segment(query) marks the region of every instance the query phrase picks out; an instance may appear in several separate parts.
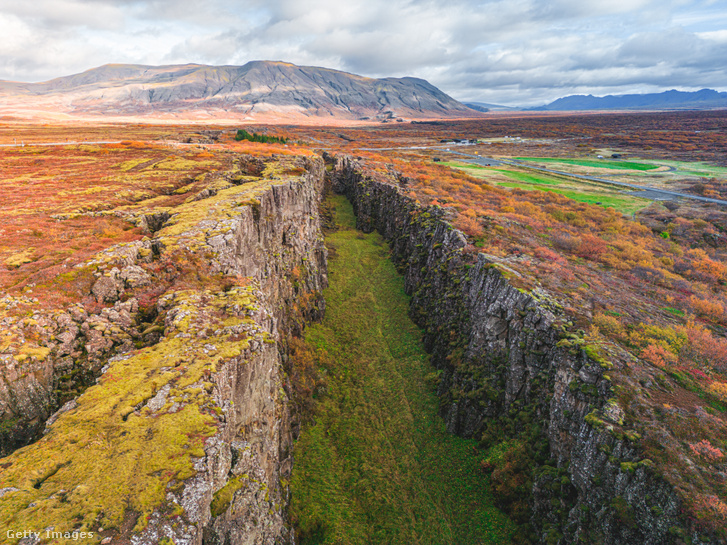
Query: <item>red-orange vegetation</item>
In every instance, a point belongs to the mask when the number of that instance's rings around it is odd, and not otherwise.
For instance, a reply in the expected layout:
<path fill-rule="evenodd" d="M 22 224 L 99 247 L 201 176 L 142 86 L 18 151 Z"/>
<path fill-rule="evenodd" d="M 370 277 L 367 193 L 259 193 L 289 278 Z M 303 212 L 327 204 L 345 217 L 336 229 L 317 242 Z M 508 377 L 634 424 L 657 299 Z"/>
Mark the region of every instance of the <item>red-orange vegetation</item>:
<path fill-rule="evenodd" d="M 88 279 L 76 268 L 97 252 L 113 245 L 140 239 L 144 234 L 135 225 L 135 215 L 145 210 L 148 201 L 155 207 L 176 205 L 204 186 L 201 176 L 221 168 L 231 160 L 218 152 L 201 152 L 195 147 L 180 148 L 147 141 L 125 140 L 117 144 L 76 144 L 57 146 L 30 145 L 4 148 L 1 152 L 0 173 L 3 191 L 0 195 L 0 217 L 2 221 L 0 251 L 0 290 L 24 290 L 44 304 L 56 306 L 79 300 L 83 293 L 88 293 Z"/>
<path fill-rule="evenodd" d="M 723 502 L 717 495 L 701 495 L 696 502 L 695 510 L 698 518 L 702 519 L 706 518 L 711 519 L 715 519 L 720 522 L 727 523 L 727 503 Z"/>
<path fill-rule="evenodd" d="M 679 358 L 688 363 L 710 370 L 715 370 L 727 374 L 727 339 L 714 336 L 709 330 L 703 327 L 689 322 L 687 325 L 680 328 L 686 336 L 687 341 Z"/>
<path fill-rule="evenodd" d="M 640 355 L 643 359 L 656 366 L 663 368 L 668 364 L 672 364 L 676 363 L 677 359 L 676 355 L 663 346 L 655 344 L 650 344 L 642 350 Z"/>
<path fill-rule="evenodd" d="M 723 459 L 725 455 L 720 449 L 711 444 L 711 442 L 707 440 L 702 440 L 696 443 L 690 443 L 689 446 L 692 452 L 698 456 L 710 462 L 717 462 Z"/>

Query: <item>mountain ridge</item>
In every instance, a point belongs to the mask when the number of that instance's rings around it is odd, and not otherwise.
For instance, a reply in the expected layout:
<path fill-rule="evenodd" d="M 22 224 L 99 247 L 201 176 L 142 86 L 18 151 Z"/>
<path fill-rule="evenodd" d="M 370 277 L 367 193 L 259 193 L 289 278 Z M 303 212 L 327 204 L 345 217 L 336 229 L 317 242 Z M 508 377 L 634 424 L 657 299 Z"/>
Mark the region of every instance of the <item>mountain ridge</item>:
<path fill-rule="evenodd" d="M 205 111 L 233 117 L 255 116 L 261 114 L 289 116 L 384 121 L 405 118 L 448 118 L 477 117 L 481 114 L 460 103 L 425 80 L 412 77 L 370 78 L 327 68 L 300 66 L 280 61 L 252 61 L 240 66 L 229 65 L 217 66 L 193 64 L 155 66 L 128 64 L 108 64 L 76 74 L 37 83 L 0 81 L 0 96 L 18 106 L 52 106 L 69 115 L 147 115 L 152 113 L 174 115 Z"/>
<path fill-rule="evenodd" d="M 591 95 L 572 95 L 560 98 L 546 105 L 528 109 L 532 111 L 564 111 L 587 110 L 651 110 L 674 109 L 706 109 L 727 108 L 727 92 L 720 92 L 710 89 L 702 89 L 698 91 L 688 92 L 673 90 L 656 93 L 613 95 L 598 97 Z"/>

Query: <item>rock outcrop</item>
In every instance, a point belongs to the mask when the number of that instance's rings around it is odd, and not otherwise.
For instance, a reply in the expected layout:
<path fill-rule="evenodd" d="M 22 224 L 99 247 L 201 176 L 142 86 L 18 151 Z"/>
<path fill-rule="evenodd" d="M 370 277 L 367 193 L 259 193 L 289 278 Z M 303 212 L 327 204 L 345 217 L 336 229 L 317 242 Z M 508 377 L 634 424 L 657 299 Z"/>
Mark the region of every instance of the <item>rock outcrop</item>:
<path fill-rule="evenodd" d="M 98 270 L 91 291 L 99 302 L 113 304 L 97 313 L 89 314 L 80 303 L 50 314 L 39 306 L 37 301 L 27 296 L 19 297 L 5 296 L 0 302 L 4 305 L 2 321 L 5 344 L 0 359 L 3 370 L 0 383 L 0 456 L 5 455 L 37 438 L 44 428 L 45 422 L 56 408 L 91 384 L 109 357 L 118 352 L 129 351 L 139 337 L 138 302 L 134 296 L 122 302 L 120 298 L 126 289 L 147 284 L 152 280 L 137 264 L 151 261 L 150 241 L 140 241 L 123 247 L 123 256 L 118 256 L 117 266 L 105 271 Z M 29 318 L 21 319 L 16 315 L 18 307 L 26 309 L 31 314 Z"/>
<path fill-rule="evenodd" d="M 326 259 L 318 213 L 324 178 L 323 161 L 314 158 L 282 157 L 267 161 L 260 178 L 220 189 L 200 200 L 193 199 L 171 210 L 166 222 L 155 229 L 154 240 L 143 242 L 133 253 L 129 245 L 108 250 L 95 261 L 96 278 L 91 293 L 105 309 L 90 315 L 79 306 L 54 317 L 43 330 L 52 336 L 42 353 L 27 358 L 45 379 L 51 383 L 59 361 L 66 357 L 71 367 L 79 356 L 95 363 L 88 368 L 97 383 L 63 405 L 48 421 L 44 437 L 2 459 L 3 487 L 0 491 L 0 527 L 33 529 L 41 536 L 10 540 L 11 544 L 49 542 L 56 531 L 57 543 L 74 542 L 72 532 L 85 532 L 90 541 L 154 544 L 288 543 L 292 539 L 286 516 L 292 440 L 285 368 L 287 336 L 323 311 L 322 289 L 326 284 Z M 16 404 L 17 414 L 36 414 L 38 430 L 45 426 L 50 408 L 49 394 L 28 388 L 25 405 Z M 146 289 L 160 288 L 149 323 L 141 323 L 139 301 L 127 295 Z M 15 387 L 6 399 L 17 399 L 22 388 Z"/>
<path fill-rule="evenodd" d="M 508 448 L 514 465 L 522 452 L 537 451 L 524 456 L 537 466 L 530 488 L 530 521 L 539 542 L 553 544 L 588 543 L 618 544 L 627 543 L 654 545 L 682 541 L 710 543 L 681 513 L 681 502 L 675 490 L 654 471 L 653 464 L 640 454 L 632 422 L 625 422 L 606 370 L 612 365 L 591 353 L 553 298 L 541 290 L 525 292 L 515 288 L 510 280 L 516 273 L 467 249 L 465 236 L 447 223 L 443 208 L 420 206 L 402 192 L 396 177 L 366 172 L 365 167 L 349 157 L 336 157 L 332 177 L 335 190 L 346 194 L 354 205 L 358 226 L 367 233 L 376 229 L 390 242 L 392 257 L 406 278 L 406 291 L 412 295 L 411 315 L 425 330 L 425 344 L 440 375 L 441 410 L 449 430 L 465 437 L 495 438 Z M 511 469 L 503 468 L 498 478 Z"/>

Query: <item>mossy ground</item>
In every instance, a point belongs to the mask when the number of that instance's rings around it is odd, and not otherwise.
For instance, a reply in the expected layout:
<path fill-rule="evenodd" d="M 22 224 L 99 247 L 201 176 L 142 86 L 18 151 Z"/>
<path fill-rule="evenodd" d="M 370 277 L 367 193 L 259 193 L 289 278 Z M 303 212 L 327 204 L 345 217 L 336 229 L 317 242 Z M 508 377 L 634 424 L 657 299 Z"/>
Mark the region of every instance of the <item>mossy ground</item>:
<path fill-rule="evenodd" d="M 78 407 L 62 415 L 42 439 L 0 460 L 2 482 L 0 488 L 17 488 L 0 498 L 0 528 L 31 529 L 38 531 L 51 526 L 58 532 L 87 531 L 96 532 L 99 527 L 118 530 L 131 517 L 137 531 L 145 528 L 149 513 L 164 508 L 168 489 L 182 486 L 184 480 L 195 475 L 194 460 L 204 456 L 204 441 L 217 432 L 219 408 L 209 395 L 213 385 L 203 380 L 227 361 L 239 356 L 248 343 L 231 334 L 236 326 L 248 326 L 251 320 L 243 315 L 229 316 L 229 308 L 249 309 L 256 302 L 250 288 L 236 288 L 222 293 L 185 291 L 166 296 L 173 298 L 178 311 L 170 329 L 158 344 L 133 352 L 129 357 L 112 362 L 106 373 L 77 400 Z M 169 392 L 158 412 L 143 405 L 165 386 Z M 212 334 L 190 338 L 188 330 L 199 332 L 206 329 Z M 74 543 L 73 539 L 59 539 L 52 543 Z M 264 342 L 264 335 L 255 335 L 257 342 Z M 85 542 L 98 542 L 98 534 Z M 180 514 L 170 509 L 169 518 Z"/>
<path fill-rule="evenodd" d="M 403 281 L 388 258 L 388 247 L 377 233 L 366 235 L 356 231 L 351 205 L 342 197 L 332 197 L 339 229 L 329 235 L 330 261 L 330 286 L 325 293 L 327 308 L 324 323 L 309 328 L 305 339 L 325 363 L 327 392 L 317 400 L 313 424 L 305 427 L 296 445 L 291 508 L 303 544 L 324 543 L 460 544 L 509 543 L 513 524 L 495 507 L 479 462 L 482 455 L 475 450 L 475 442 L 448 435 L 437 412 L 438 400 L 426 378 L 434 373 L 420 342 L 421 332 L 408 317 L 408 299 L 403 288 Z"/>

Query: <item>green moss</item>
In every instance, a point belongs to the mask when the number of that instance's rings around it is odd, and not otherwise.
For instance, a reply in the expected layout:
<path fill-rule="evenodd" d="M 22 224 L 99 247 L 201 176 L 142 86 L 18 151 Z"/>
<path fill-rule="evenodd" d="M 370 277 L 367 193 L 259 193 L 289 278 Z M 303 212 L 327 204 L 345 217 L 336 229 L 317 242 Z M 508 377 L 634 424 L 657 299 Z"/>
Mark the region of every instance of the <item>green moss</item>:
<path fill-rule="evenodd" d="M 215 493 L 211 505 L 211 512 L 213 517 L 217 517 L 227 510 L 236 492 L 246 486 L 249 480 L 248 475 L 247 474 L 235 477 L 229 481 L 226 485 Z"/>
<path fill-rule="evenodd" d="M 610 365 L 601 354 L 601 351 L 599 347 L 591 344 L 586 344 L 583 348 L 586 354 L 589 358 L 597 363 L 601 364 L 602 367 Z"/>
<path fill-rule="evenodd" d="M 588 414 L 584 418 L 585 422 L 595 429 L 601 429 L 605 428 L 606 424 L 602 419 L 597 416 L 599 411 L 593 410 Z"/>
<path fill-rule="evenodd" d="M 35 247 L 30 247 L 21 252 L 13 255 L 5 259 L 4 263 L 6 267 L 10 269 L 14 269 L 19 267 L 24 264 L 34 261 L 33 255 L 35 252 Z"/>
<path fill-rule="evenodd" d="M 220 363 L 237 356 L 249 345 L 247 341 L 229 341 L 230 335 L 221 322 L 230 320 L 224 309 L 235 307 L 242 308 L 253 303 L 252 288 L 238 288 L 219 293 L 179 292 L 165 296 L 167 305 L 175 304 L 189 314 L 183 319 L 178 320 L 157 345 L 136 351 L 129 359 L 113 362 L 97 384 L 87 389 L 77 401 L 79 407 L 62 415 L 43 439 L 4 458 L 8 468 L 3 470 L 3 485 L 20 489 L 0 498 L 0 526 L 24 528 L 55 527 L 56 531 L 95 530 L 98 526 L 117 529 L 130 513 L 139 513 L 135 530 L 144 529 L 149 513 L 166 502 L 166 487 L 194 476 L 194 459 L 204 456 L 205 439 L 217 432 L 217 407 L 203 389 L 195 386 Z M 140 406 L 166 385 L 172 386 L 166 406 L 156 413 Z M 199 330 L 203 327 L 214 334 L 204 339 L 179 337 L 187 327 Z M 206 350 L 205 345 L 215 345 L 216 351 Z M 176 401 L 178 410 L 168 411 Z M 237 317 L 237 323 L 242 324 L 245 317 Z M 261 343 L 262 334 L 255 338 Z"/>
<path fill-rule="evenodd" d="M 50 348 L 42 346 L 33 346 L 27 343 L 20 347 L 19 351 L 16 357 L 17 361 L 23 361 L 26 359 L 36 359 L 40 361 L 44 360 L 50 354 L 51 350 Z"/>

